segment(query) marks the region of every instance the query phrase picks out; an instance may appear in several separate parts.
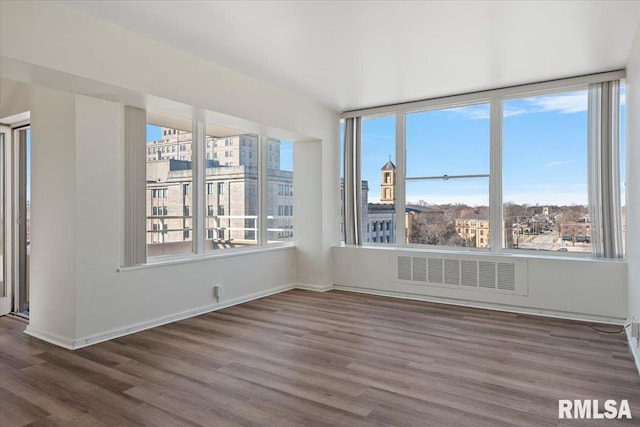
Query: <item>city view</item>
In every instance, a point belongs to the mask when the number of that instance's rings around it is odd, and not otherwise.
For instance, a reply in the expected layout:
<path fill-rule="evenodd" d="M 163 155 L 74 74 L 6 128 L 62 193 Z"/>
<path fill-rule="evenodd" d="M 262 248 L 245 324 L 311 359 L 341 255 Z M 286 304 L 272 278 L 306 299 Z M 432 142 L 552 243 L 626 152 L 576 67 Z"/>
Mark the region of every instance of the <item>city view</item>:
<path fill-rule="evenodd" d="M 259 136 L 251 133 L 231 133 L 226 130 L 224 136 L 208 134 L 205 138 L 205 185 L 204 228 L 205 250 L 218 250 L 259 244 Z M 193 199 L 194 192 L 192 131 L 183 129 L 147 124 L 146 169 L 147 255 L 154 256 L 193 252 Z M 293 236 L 293 143 L 273 138 L 267 138 L 267 243 L 292 240 Z"/>
<path fill-rule="evenodd" d="M 587 89 L 504 101 L 502 107 L 502 179 L 503 221 L 500 240 L 502 248 L 563 252 L 591 252 L 591 227 L 589 214 L 587 124 Z M 489 196 L 490 149 L 489 104 L 479 104 L 469 106 L 406 114 L 406 142 L 405 243 L 462 247 L 489 248 L 489 235 L 496 228 L 490 224 Z M 362 120 L 363 239 L 364 243 L 395 243 L 394 229 L 396 216 L 395 203 L 395 116 L 366 119 Z M 625 139 L 625 89 L 621 86 L 620 141 Z M 620 187 L 622 234 L 626 231 L 625 186 L 621 177 Z M 625 176 L 625 151 L 622 143 L 620 149 L 620 177 Z M 392 178 L 387 178 L 389 165 L 393 165 Z"/>

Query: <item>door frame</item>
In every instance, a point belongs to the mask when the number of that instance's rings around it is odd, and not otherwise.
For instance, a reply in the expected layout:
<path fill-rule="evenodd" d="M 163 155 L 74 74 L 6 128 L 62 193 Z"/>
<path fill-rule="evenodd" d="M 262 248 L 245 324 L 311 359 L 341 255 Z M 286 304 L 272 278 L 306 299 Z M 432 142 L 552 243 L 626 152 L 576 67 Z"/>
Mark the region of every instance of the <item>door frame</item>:
<path fill-rule="evenodd" d="M 13 255 L 14 251 L 13 238 L 13 192 L 13 185 L 8 183 L 13 181 L 13 171 L 12 142 L 13 130 L 8 126 L 0 125 L 0 131 L 2 142 L 0 149 L 2 154 L 0 169 L 0 173 L 2 173 L 2 190 L 4 196 L 0 207 L 3 211 L 4 223 L 2 224 L 3 230 L 2 248 L 4 256 L 0 262 L 4 262 L 3 271 L 3 278 L 4 294 L 0 299 L 0 316 L 8 314 L 12 311 L 14 306 L 13 295 Z"/>

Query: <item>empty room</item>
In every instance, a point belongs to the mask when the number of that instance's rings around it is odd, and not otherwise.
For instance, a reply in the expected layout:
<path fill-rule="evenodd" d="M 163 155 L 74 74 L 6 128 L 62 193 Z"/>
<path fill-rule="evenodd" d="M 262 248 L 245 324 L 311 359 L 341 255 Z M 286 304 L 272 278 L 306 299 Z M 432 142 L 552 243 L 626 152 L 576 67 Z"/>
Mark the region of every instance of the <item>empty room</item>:
<path fill-rule="evenodd" d="M 640 407 L 640 1 L 212 1 L 0 0 L 0 425 L 315 426 L 474 426 L 638 425 Z"/>

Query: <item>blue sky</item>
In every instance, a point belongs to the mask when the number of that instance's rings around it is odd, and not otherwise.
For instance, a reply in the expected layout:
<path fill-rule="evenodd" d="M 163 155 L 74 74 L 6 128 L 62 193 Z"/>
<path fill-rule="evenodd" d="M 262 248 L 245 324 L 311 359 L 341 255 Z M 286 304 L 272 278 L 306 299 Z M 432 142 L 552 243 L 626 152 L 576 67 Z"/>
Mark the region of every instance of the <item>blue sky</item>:
<path fill-rule="evenodd" d="M 511 100 L 503 103 L 503 201 L 524 204 L 587 205 L 587 90 L 574 92 Z M 467 174 L 489 174 L 489 108 L 488 103 L 453 109 L 415 113 L 407 115 L 407 177 Z M 362 139 L 362 179 L 369 181 L 369 202 L 379 201 L 380 169 L 391 157 L 395 164 L 395 117 L 390 117 L 363 120 Z M 417 181 L 407 183 L 407 202 L 415 203 L 421 200 L 434 204 L 447 203 L 464 203 L 472 205 L 488 205 L 488 178 Z M 621 178 L 625 174 L 624 153 L 622 149 Z M 624 141 L 624 123 L 621 127 L 620 140 Z M 623 92 L 622 101 L 622 118 L 625 111 Z"/>

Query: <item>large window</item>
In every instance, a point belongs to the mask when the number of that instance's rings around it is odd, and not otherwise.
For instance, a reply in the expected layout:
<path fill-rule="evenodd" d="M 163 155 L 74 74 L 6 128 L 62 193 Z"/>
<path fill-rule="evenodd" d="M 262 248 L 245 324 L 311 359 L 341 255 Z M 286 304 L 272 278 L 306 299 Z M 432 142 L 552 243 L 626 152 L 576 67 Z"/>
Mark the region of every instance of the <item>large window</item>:
<path fill-rule="evenodd" d="M 5 145 L 5 133 L 0 131 L 0 298 L 5 296 L 5 256 L 4 251 L 5 241 L 4 237 L 5 225 L 4 217 L 5 213 L 5 163 L 4 155 Z"/>
<path fill-rule="evenodd" d="M 236 249 L 289 241 L 293 236 L 293 161 L 294 143 L 197 121 L 192 121 L 153 112 L 146 112 L 146 128 L 144 122 L 145 112 L 129 106 L 126 110 L 127 122 L 125 133 L 127 141 L 141 140 L 146 131 L 145 148 L 140 153 L 130 148 L 128 158 L 139 158 L 138 162 L 130 161 L 125 168 L 128 181 L 139 177 L 138 169 L 144 160 L 145 187 L 131 186 L 126 198 L 125 208 L 129 214 L 125 228 L 130 231 L 125 252 L 125 266 L 144 263 L 146 259 L 164 256 L 202 255 L 220 250 Z M 134 237 L 135 230 L 142 230 L 142 224 L 137 225 L 135 218 L 143 219 L 136 213 L 144 211 L 145 249 L 136 245 L 142 236 Z M 144 208 L 135 193 L 145 191 Z"/>
<path fill-rule="evenodd" d="M 146 232 L 147 256 L 152 257 L 157 256 L 190 253 L 194 250 L 190 231 L 193 229 L 193 219 L 191 215 L 193 200 L 191 189 L 193 183 L 192 134 L 187 122 L 181 129 L 165 125 L 160 120 L 147 124 L 146 201 L 147 220 Z M 184 147 L 182 159 L 176 159 L 174 151 L 178 147 Z"/>
<path fill-rule="evenodd" d="M 267 243 L 293 240 L 293 202 L 294 198 L 293 181 L 293 142 L 269 138 L 267 142 L 267 158 L 268 162 L 267 177 Z"/>
<path fill-rule="evenodd" d="M 348 243 L 361 244 L 387 242 L 387 236 L 379 233 L 394 224 L 371 216 L 371 205 L 391 203 L 396 211 L 395 228 L 405 233 L 395 241 L 400 245 L 429 245 L 453 248 L 461 247 L 510 252 L 541 251 L 564 255 L 620 258 L 624 250 L 623 240 L 626 224 L 624 184 L 625 164 L 624 142 L 625 91 L 620 82 L 622 71 L 592 76 L 521 86 L 366 110 L 363 114 L 376 114 L 373 120 L 352 111 L 344 114 L 344 151 L 346 158 L 344 177 L 344 210 L 341 229 Z M 360 214 L 357 208 L 359 186 L 369 191 L 367 208 Z M 390 175 L 378 168 L 387 160 L 396 172 Z M 386 134 L 402 136 L 398 141 L 389 140 L 389 146 L 382 146 Z M 404 154 L 397 162 L 392 160 L 396 152 Z M 390 123 L 388 129 L 378 125 L 386 120 Z"/>
<path fill-rule="evenodd" d="M 489 214 L 490 129 L 488 104 L 478 104 L 456 108 L 438 109 L 406 115 L 406 211 L 407 243 L 427 245 L 456 246 L 487 248 L 489 244 L 490 221 Z"/>
<path fill-rule="evenodd" d="M 621 81 L 620 90 L 619 132 L 619 154 L 620 176 L 620 192 L 621 226 L 621 238 L 624 252 L 626 248 L 626 240 L 627 236 L 626 229 L 626 179 L 625 181 L 626 173 L 626 120 L 626 87 L 623 80 Z"/>
<path fill-rule="evenodd" d="M 205 210 L 205 228 L 203 232 L 205 240 L 205 250 L 215 250 L 254 246 L 259 243 L 259 155 L 260 136 L 250 133 L 233 132 L 207 124 L 205 151 L 206 149 L 205 163 L 206 199 L 203 205 Z"/>
<path fill-rule="evenodd" d="M 395 157 L 396 153 L 395 134 L 395 115 L 386 117 L 363 119 L 362 124 L 362 145 L 361 149 L 362 179 L 361 183 L 363 227 L 363 243 L 396 243 L 396 199 L 395 190 L 396 172 Z"/>
<path fill-rule="evenodd" d="M 588 119 L 587 115 L 588 99 L 587 89 L 504 101 L 502 134 L 503 156 L 502 183 L 503 193 L 504 247 L 510 249 L 580 252 L 591 252 L 591 228 L 588 203 L 588 150 L 587 142 Z"/>

